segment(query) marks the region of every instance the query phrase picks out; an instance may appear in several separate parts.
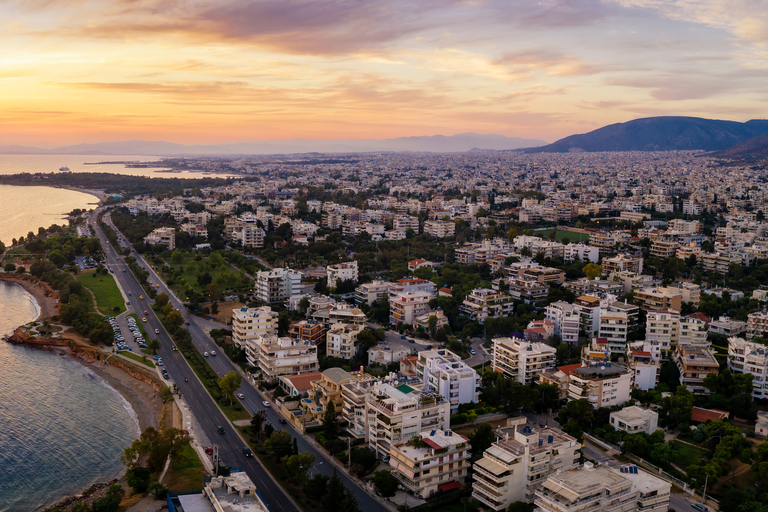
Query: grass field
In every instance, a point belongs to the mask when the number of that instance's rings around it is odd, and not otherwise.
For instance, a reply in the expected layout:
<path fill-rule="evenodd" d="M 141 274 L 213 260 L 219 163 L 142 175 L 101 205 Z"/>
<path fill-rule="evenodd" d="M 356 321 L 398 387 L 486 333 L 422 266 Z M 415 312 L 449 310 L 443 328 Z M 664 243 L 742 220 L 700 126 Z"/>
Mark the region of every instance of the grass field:
<path fill-rule="evenodd" d="M 155 364 L 152 361 L 150 357 L 143 358 L 140 356 L 131 352 L 125 351 L 121 351 L 120 356 L 129 358 L 134 360 L 138 362 L 151 368 L 155 368 Z"/>
<path fill-rule="evenodd" d="M 127 310 L 122 296 L 113 278 L 110 274 L 97 274 L 95 269 L 80 272 L 77 276 L 77 281 L 93 292 L 100 311 L 107 316 L 114 316 Z"/>
<path fill-rule="evenodd" d="M 557 235 L 556 233 L 555 241 L 561 242 L 564 237 L 568 237 L 571 243 L 578 243 L 581 236 L 581 241 L 585 243 L 589 241 L 589 235 L 585 233 L 578 232 L 561 229 L 556 229 Z M 548 238 L 548 234 L 553 230 L 551 229 L 543 229 L 541 230 L 537 230 L 533 232 L 533 235 L 545 238 Z"/>
<path fill-rule="evenodd" d="M 166 487 L 171 491 L 185 491 L 202 489 L 204 484 L 204 477 L 208 475 L 197 455 L 193 448 L 188 443 L 182 451 L 180 459 L 174 464 L 169 467 L 163 482 Z"/>
<path fill-rule="evenodd" d="M 185 298 L 187 289 L 191 288 L 201 294 L 206 295 L 206 287 L 198 281 L 198 277 L 202 275 L 201 269 L 211 276 L 212 282 L 220 285 L 222 291 L 229 291 L 238 292 L 252 289 L 253 285 L 249 280 L 246 284 L 240 280 L 238 271 L 225 263 L 219 263 L 212 269 L 210 265 L 211 257 L 206 257 L 199 261 L 195 261 L 193 253 L 187 252 L 179 263 L 174 263 L 170 259 L 166 262 L 173 271 L 169 273 L 161 271 L 162 277 L 179 297 Z"/>
<path fill-rule="evenodd" d="M 678 455 L 674 463 L 685 470 L 690 464 L 698 464 L 701 458 L 708 456 L 708 451 L 702 448 L 701 448 L 677 441 L 671 441 L 672 446 L 677 450 Z"/>

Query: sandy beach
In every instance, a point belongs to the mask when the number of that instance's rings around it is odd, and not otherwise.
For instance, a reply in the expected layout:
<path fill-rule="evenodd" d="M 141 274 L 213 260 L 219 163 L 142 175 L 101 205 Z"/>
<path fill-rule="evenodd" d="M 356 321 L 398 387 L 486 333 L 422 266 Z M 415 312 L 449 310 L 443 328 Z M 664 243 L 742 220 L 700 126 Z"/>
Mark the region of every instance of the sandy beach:
<path fill-rule="evenodd" d="M 11 273 L 0 273 L 0 280 L 15 283 L 22 287 L 34 297 L 40 309 L 40 313 L 37 319 L 49 318 L 59 313 L 58 293 L 45 283 L 29 275 L 19 275 Z"/>

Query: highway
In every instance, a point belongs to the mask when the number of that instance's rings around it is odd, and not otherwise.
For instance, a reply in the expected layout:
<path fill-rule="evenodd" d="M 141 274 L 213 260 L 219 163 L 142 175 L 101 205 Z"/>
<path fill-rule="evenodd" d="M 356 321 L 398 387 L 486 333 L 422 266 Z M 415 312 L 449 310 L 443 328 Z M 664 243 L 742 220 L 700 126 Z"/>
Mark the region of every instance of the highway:
<path fill-rule="evenodd" d="M 131 305 L 126 307 L 141 318 L 146 317 L 145 329 L 159 340 L 162 347 L 159 353 L 172 379 L 177 385 L 195 417 L 208 438 L 219 445 L 220 456 L 224 465 L 243 468 L 256 485 L 261 497 L 272 512 L 286 512 L 300 510 L 274 481 L 255 457 L 247 459 L 242 452 L 245 445 L 180 353 L 172 350 L 172 340 L 150 306 L 151 302 L 134 275 L 109 243 L 96 220 L 99 210 L 88 219 L 89 224 L 100 239 L 115 277 L 125 292 L 131 292 Z M 187 312 L 180 300 L 167 287 L 142 256 L 134 253 L 138 263 L 150 272 L 149 281 L 160 286 L 155 290 L 168 294 L 172 303 L 191 324 L 186 326 L 189 331 L 194 345 L 201 353 L 216 350 L 219 355 L 206 358 L 214 371 L 221 376 L 237 368 L 196 322 L 197 317 Z M 237 392 L 243 394 L 242 405 L 252 415 L 259 411 L 264 411 L 269 422 L 278 430 L 286 430 L 296 439 L 300 451 L 314 454 L 316 458 L 312 470 L 330 476 L 335 469 L 323 451 L 319 451 L 289 424 L 283 425 L 279 423 L 280 415 L 270 407 L 264 407 L 265 397 L 244 378 L 243 384 Z M 344 485 L 354 493 L 362 510 L 374 512 L 384 512 L 389 510 L 343 472 L 338 472 Z M 223 435 L 218 434 L 218 425 L 224 425 L 227 433 Z M 105 214 L 104 220 L 118 233 Z M 154 335 L 155 329 L 159 329 L 160 335 Z M 144 294 L 144 301 L 138 298 Z"/>

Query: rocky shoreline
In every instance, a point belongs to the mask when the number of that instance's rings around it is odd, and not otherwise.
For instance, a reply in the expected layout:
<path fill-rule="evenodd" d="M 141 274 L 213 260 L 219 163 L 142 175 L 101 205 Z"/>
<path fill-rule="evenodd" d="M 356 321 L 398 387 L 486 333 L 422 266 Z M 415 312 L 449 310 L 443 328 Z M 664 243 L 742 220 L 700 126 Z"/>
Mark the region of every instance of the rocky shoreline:
<path fill-rule="evenodd" d="M 41 512 L 51 512 L 56 510 L 63 511 L 69 510 L 75 505 L 82 502 L 90 505 L 95 500 L 104 496 L 111 485 L 117 483 L 122 483 L 116 479 L 114 479 L 109 482 L 99 482 L 92 485 L 80 494 L 64 498 L 55 504 L 42 510 Z"/>

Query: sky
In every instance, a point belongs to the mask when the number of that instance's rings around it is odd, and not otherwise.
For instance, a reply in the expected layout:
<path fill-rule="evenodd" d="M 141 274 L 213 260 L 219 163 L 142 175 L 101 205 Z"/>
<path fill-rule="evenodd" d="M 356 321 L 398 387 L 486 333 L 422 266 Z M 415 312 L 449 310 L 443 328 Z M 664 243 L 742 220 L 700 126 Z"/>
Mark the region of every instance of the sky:
<path fill-rule="evenodd" d="M 550 141 L 610 124 L 655 115 L 682 115 L 743 121 L 768 117 L 768 14 L 763 0 L 255 0 L 1 0 L 0 5 L 0 143 L 48 147 L 75 143 L 141 139 L 192 144 L 281 139 L 354 139 L 467 133 L 491 133 Z"/>

